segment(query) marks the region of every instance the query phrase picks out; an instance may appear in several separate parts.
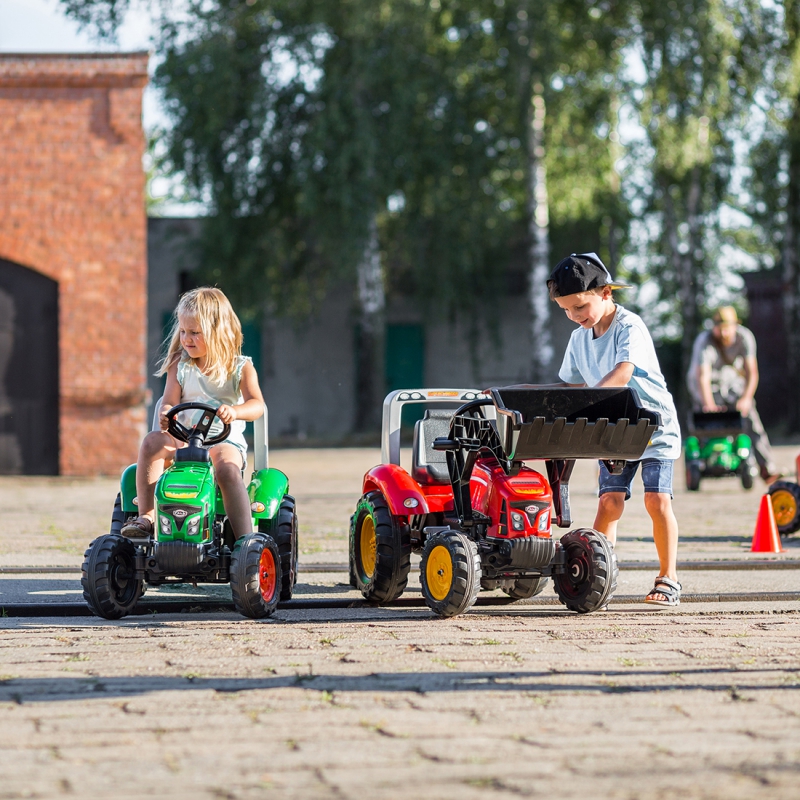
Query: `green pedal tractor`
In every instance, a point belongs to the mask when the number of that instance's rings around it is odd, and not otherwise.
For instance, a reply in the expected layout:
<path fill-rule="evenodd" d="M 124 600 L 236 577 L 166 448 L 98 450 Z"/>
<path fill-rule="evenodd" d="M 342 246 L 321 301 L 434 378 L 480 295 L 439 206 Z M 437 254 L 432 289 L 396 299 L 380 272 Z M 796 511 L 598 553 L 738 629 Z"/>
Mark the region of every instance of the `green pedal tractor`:
<path fill-rule="evenodd" d="M 189 445 L 176 451 L 175 459 L 160 478 L 155 489 L 154 534 L 130 539 L 119 532 L 127 521 L 137 516 L 136 465 L 129 466 L 123 473 L 112 516 L 110 532 L 94 540 L 85 553 L 81 579 L 85 601 L 96 615 L 109 619 L 120 619 L 131 612 L 147 587 L 181 583 L 230 583 L 233 602 L 238 612 L 250 618 L 270 617 L 280 600 L 291 599 L 297 573 L 297 519 L 294 500 L 288 493 L 288 479 L 282 472 L 268 467 L 267 412 L 254 424 L 254 471 L 247 488 L 256 532 L 235 540 L 217 483 L 207 447 L 225 440 L 231 431 L 227 424 L 219 434 L 209 434 L 217 410 L 203 403 L 181 403 L 167 412 L 169 434 Z M 181 411 L 200 411 L 198 423 L 189 429 L 177 420 Z"/>
<path fill-rule="evenodd" d="M 701 479 L 738 476 L 744 489 L 752 489 L 757 471 L 750 437 L 745 433 L 740 411 L 734 410 L 717 412 L 692 412 L 689 419 L 689 435 L 685 441 L 684 452 L 686 471 L 686 486 L 689 491 L 699 491 Z"/>

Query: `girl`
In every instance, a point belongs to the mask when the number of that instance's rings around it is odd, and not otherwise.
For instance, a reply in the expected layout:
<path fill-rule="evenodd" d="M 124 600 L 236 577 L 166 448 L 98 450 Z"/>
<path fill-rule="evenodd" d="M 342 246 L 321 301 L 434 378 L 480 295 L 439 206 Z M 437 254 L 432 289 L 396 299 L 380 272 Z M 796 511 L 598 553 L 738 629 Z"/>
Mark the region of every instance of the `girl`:
<path fill-rule="evenodd" d="M 225 441 L 210 448 L 210 454 L 227 513 L 237 539 L 252 532 L 252 521 L 250 503 L 242 478 L 242 470 L 246 462 L 247 446 L 243 435 L 246 421 L 257 420 L 263 413 L 263 399 L 252 359 L 241 356 L 242 338 L 241 324 L 224 293 L 216 288 L 203 287 L 186 293 L 181 298 L 175 312 L 175 321 L 171 335 L 165 341 L 166 353 L 156 374 L 167 376 L 160 414 L 160 431 L 152 431 L 143 439 L 137 464 L 137 488 L 139 516 L 122 528 L 123 535 L 137 537 L 152 534 L 154 519 L 154 491 L 156 482 L 173 459 L 176 449 L 187 446 L 167 433 L 166 414 L 172 406 L 185 402 L 202 402 L 217 408 L 218 417 L 231 425 L 231 433 Z M 222 429 L 216 419 L 210 432 L 213 436 Z"/>

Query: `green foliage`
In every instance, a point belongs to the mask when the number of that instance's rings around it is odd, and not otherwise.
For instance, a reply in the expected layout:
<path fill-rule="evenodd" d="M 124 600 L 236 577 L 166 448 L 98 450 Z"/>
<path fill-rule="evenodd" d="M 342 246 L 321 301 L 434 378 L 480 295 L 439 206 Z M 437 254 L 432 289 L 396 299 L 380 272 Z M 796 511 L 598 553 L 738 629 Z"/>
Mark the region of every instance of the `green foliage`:
<path fill-rule="evenodd" d="M 549 176 L 551 213 L 559 252 L 584 247 L 585 238 L 573 241 L 574 231 L 624 230 L 625 220 L 609 139 L 614 129 L 614 85 L 619 46 L 614 17 L 602 4 L 588 0 L 532 1 L 394 0 L 190 1 L 185 14 L 170 17 L 167 4 L 158 29 L 156 80 L 173 123 L 165 135 L 168 168 L 184 176 L 189 196 L 208 205 L 201 248 L 205 277 L 225 288 L 239 308 L 256 310 L 266 297 L 280 313 L 308 313 L 332 279 L 353 274 L 371 221 L 376 215 L 390 287 L 411 294 L 449 317 L 487 305 L 486 300 L 508 289 L 509 264 L 525 265 L 530 164 L 527 142 L 532 89 L 540 83 L 548 105 L 545 156 Z M 63 0 L 69 14 L 107 34 L 124 6 L 109 0 Z"/>

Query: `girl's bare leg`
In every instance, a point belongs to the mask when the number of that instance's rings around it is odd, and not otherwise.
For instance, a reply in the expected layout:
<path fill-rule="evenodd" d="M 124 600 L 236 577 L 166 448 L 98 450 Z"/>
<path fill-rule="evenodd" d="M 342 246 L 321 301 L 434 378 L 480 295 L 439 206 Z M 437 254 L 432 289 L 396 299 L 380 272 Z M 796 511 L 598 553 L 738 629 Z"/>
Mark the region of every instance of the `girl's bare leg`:
<path fill-rule="evenodd" d="M 147 434 L 141 444 L 137 466 L 136 480 L 139 516 L 146 518 L 153 522 L 154 500 L 154 489 L 159 478 L 163 473 L 167 463 L 173 461 L 176 448 L 176 443 L 172 436 L 164 432 L 154 431 Z"/>
<path fill-rule="evenodd" d="M 222 495 L 227 516 L 231 523 L 236 540 L 252 532 L 252 516 L 249 498 L 242 477 L 242 457 L 240 451 L 232 445 L 226 444 L 221 444 L 210 449 L 212 462 L 215 468 L 216 476 Z"/>

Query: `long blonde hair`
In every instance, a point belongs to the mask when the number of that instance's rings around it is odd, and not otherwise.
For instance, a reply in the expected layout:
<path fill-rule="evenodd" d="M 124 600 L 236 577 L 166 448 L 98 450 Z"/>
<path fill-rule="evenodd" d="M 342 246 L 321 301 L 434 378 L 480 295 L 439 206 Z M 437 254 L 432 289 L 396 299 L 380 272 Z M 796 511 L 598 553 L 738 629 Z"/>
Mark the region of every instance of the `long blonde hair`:
<path fill-rule="evenodd" d="M 196 365 L 196 359 L 190 359 L 180 344 L 180 317 L 192 317 L 197 321 L 202 332 L 207 350 L 204 374 L 220 385 L 235 371 L 237 359 L 241 354 L 243 338 L 241 324 L 228 299 L 221 290 L 211 287 L 200 287 L 182 295 L 174 312 L 172 328 L 162 346 L 163 356 L 158 365 L 156 376 L 166 374 L 172 365 L 182 360 L 190 361 Z"/>

